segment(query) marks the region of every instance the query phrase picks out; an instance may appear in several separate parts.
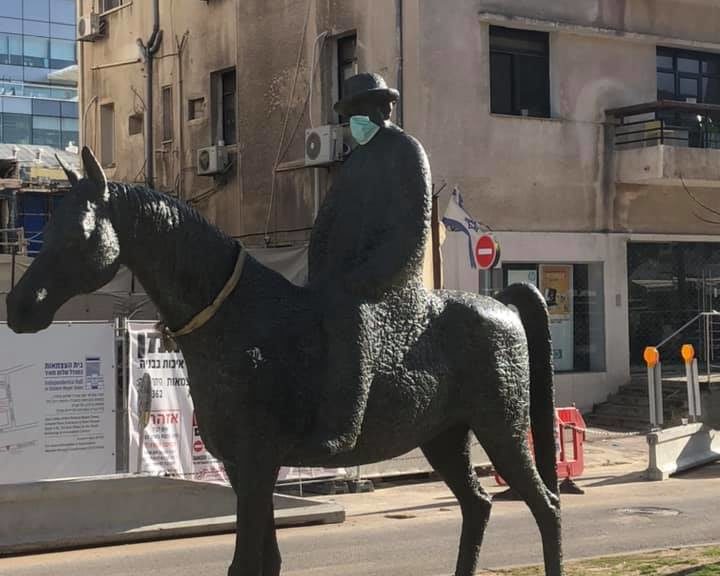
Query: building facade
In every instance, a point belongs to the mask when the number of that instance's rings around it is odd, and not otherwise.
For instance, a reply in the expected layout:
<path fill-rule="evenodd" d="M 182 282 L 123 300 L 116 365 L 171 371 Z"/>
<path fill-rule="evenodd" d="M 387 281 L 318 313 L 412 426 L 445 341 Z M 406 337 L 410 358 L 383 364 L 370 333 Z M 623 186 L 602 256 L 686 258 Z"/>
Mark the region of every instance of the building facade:
<path fill-rule="evenodd" d="M 76 49 L 76 6 L 74 0 L 4 0 L 0 5 L 0 142 L 7 143 L 49 146 L 63 149 L 72 143 L 77 146 L 79 139 L 79 124 L 77 76 L 71 69 L 77 64 Z"/>
<path fill-rule="evenodd" d="M 377 71 L 402 92 L 395 120 L 422 141 L 428 151 L 442 211 L 454 186 L 462 191 L 467 211 L 492 229 L 503 250 L 500 266 L 490 274 L 460 268 L 459 260 L 446 259 L 447 287 L 487 292 L 516 281 L 536 282 L 548 299 L 552 319 L 558 403 L 588 409 L 629 380 L 644 345 L 657 344 L 716 299 L 718 216 L 708 211 L 720 182 L 720 147 L 713 122 L 720 121 L 720 44 L 716 38 L 720 9 L 713 0 L 661 0 L 629 3 L 621 0 L 461 0 L 450 3 L 427 0 L 292 0 L 177 2 L 158 0 L 156 21 L 153 2 L 79 0 L 79 17 L 96 15 L 103 24 L 103 35 L 80 45 L 82 141 L 96 149 L 111 179 L 145 181 L 150 151 L 155 186 L 189 201 L 228 232 L 249 242 L 296 243 L 306 242 L 315 212 L 336 168 L 306 166 L 306 129 L 340 123 L 332 109 L 345 77 L 359 71 Z M 222 146 L 221 168 L 207 176 L 208 158 L 201 149 Z M 146 48 L 155 40 L 152 58 L 138 48 L 138 38 Z"/>

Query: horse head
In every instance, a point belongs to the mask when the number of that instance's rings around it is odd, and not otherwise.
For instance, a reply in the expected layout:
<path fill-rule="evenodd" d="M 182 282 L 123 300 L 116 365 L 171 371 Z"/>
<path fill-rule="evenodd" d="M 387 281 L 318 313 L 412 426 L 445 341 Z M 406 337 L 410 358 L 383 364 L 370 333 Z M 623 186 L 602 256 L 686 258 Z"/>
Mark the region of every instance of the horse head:
<path fill-rule="evenodd" d="M 118 271 L 120 250 L 118 238 L 110 219 L 111 210 L 110 197 L 106 176 L 90 149 L 85 146 L 82 151 L 82 158 L 87 177 L 83 178 L 59 161 L 70 182 L 72 187 L 44 230 L 44 241 L 42 249 L 20 280 L 7 297 L 8 325 L 16 332 L 36 332 L 49 326 L 59 308 L 74 295 L 91 293 L 108 283 Z"/>

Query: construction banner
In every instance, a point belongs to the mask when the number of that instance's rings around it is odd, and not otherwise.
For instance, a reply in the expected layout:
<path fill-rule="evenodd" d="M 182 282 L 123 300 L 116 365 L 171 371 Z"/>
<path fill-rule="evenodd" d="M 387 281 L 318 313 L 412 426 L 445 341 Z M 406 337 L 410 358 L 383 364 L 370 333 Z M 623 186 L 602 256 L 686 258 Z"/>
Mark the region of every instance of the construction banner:
<path fill-rule="evenodd" d="M 113 323 L 56 323 L 40 333 L 17 335 L 4 324 L 0 324 L 0 484 L 30 482 L 51 479 L 115 474 L 116 470 L 116 433 L 115 394 L 116 388 L 115 329 Z"/>
<path fill-rule="evenodd" d="M 196 422 L 185 362 L 181 352 L 166 350 L 154 323 L 142 322 L 129 322 L 128 326 L 129 334 L 129 397 L 128 408 L 130 437 L 129 462 L 129 472 L 136 473 L 176 476 L 194 480 L 227 483 L 227 478 L 222 464 L 207 452 Z M 278 479 L 282 481 L 336 476 L 345 472 L 340 470 L 293 468 L 282 468 Z"/>

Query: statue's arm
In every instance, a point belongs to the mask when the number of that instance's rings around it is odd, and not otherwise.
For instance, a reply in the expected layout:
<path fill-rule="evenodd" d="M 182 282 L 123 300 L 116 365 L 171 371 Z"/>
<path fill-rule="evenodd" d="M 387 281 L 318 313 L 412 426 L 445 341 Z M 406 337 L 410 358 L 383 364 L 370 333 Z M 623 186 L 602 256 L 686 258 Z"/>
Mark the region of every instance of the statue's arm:
<path fill-rule="evenodd" d="M 407 282 L 411 273 L 422 266 L 427 239 L 430 229 L 431 201 L 431 180 L 429 164 L 423 148 L 412 138 L 412 144 L 400 157 L 398 168 L 384 190 L 375 191 L 377 201 L 375 218 L 382 220 L 383 225 L 368 247 L 367 256 L 346 278 L 346 287 L 353 292 L 363 294 L 382 292 L 394 286 L 400 286 Z"/>
<path fill-rule="evenodd" d="M 326 195 L 317 215 L 311 232 L 309 249 L 308 254 L 308 280 L 311 285 L 322 281 L 323 271 L 327 265 L 328 249 L 328 241 L 331 228 L 336 216 L 336 201 L 337 193 L 333 186 Z"/>

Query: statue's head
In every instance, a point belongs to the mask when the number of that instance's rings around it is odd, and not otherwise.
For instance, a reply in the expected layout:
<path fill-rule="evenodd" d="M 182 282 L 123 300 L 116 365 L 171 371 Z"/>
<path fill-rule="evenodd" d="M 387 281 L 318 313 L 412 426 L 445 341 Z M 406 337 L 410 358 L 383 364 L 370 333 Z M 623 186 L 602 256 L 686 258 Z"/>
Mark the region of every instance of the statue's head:
<path fill-rule="evenodd" d="M 343 85 L 343 98 L 334 105 L 335 111 L 345 117 L 357 116 L 368 116 L 375 124 L 381 125 L 390 118 L 394 104 L 398 101 L 400 95 L 398 91 L 388 87 L 383 77 L 373 73 L 363 73 L 348 78 Z"/>
<path fill-rule="evenodd" d="M 118 272 L 120 249 L 118 239 L 110 219 L 111 203 L 106 177 L 95 157 L 86 146 L 81 153 L 87 177 L 82 178 L 58 159 L 72 186 L 44 230 L 43 247 L 23 276 L 7 297 L 8 325 L 17 332 L 36 332 L 47 327 L 62 304 L 75 295 L 90 293 L 107 284 Z"/>

